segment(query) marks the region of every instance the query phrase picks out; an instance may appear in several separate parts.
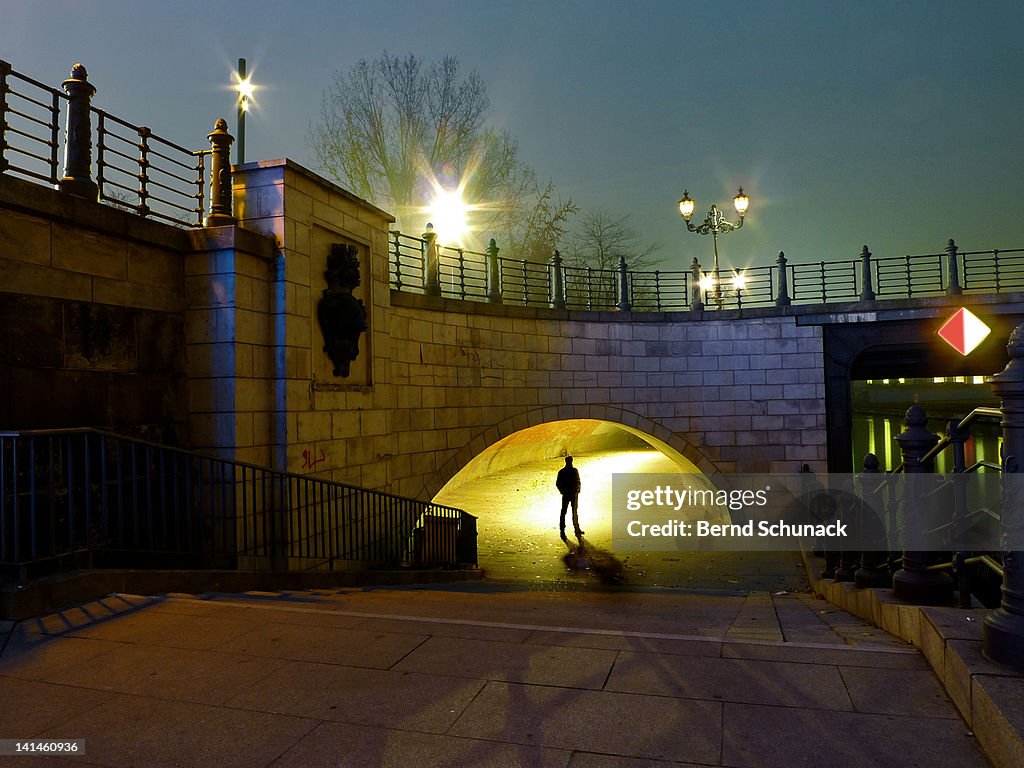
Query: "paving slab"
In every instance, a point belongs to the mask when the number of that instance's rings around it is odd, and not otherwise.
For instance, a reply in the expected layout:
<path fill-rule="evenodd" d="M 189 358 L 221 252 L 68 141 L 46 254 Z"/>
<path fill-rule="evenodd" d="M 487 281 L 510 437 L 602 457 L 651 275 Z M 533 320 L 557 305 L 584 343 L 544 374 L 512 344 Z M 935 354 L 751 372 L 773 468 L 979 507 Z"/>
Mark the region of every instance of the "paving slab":
<path fill-rule="evenodd" d="M 526 639 L 526 643 L 587 648 L 594 648 L 691 656 L 720 656 L 723 643 L 716 638 L 674 638 L 646 636 L 641 633 L 576 632 L 537 629 L 531 632 Z"/>
<path fill-rule="evenodd" d="M 732 768 L 820 768 L 824 766 L 839 768 L 947 768 L 989 768 L 989 764 L 961 720 L 911 717 L 726 703 L 723 709 L 723 765 Z"/>
<path fill-rule="evenodd" d="M 146 643 L 171 648 L 210 649 L 260 627 L 259 622 L 228 619 L 212 616 L 193 616 L 178 614 L 164 614 L 139 611 L 88 625 L 76 627 L 67 632 L 73 636 L 129 643 Z"/>
<path fill-rule="evenodd" d="M 617 656 L 616 651 L 456 638 L 430 638 L 395 665 L 396 670 L 414 672 L 442 672 L 455 676 L 489 680 L 498 680 L 588 689 L 603 688 Z"/>
<path fill-rule="evenodd" d="M 450 768 L 454 766 L 472 766 L 482 768 L 567 768 L 573 755 L 569 751 L 469 738 L 338 723 L 322 723 L 272 764 L 273 768 L 396 768 Z"/>
<path fill-rule="evenodd" d="M 825 709 L 853 709 L 838 669 L 834 666 L 801 664 L 750 659 L 672 657 L 622 652 L 606 685 L 607 690 L 654 694 L 691 699 L 753 703 Z"/>
<path fill-rule="evenodd" d="M 239 709 L 290 715 L 321 720 L 413 730 L 431 733 L 444 733 L 483 687 L 485 681 L 454 677 L 301 662 L 290 662 L 247 690 L 227 701 L 226 706 Z"/>
<path fill-rule="evenodd" d="M 452 734 L 505 742 L 634 757 L 718 764 L 721 740 L 721 703 L 694 701 L 657 696 L 580 690 L 490 681 L 450 730 Z"/>
<path fill-rule="evenodd" d="M 858 712 L 885 714 L 912 714 L 916 716 L 959 719 L 956 709 L 940 683 L 931 670 L 879 669 L 860 667 L 840 667 L 840 672 L 854 706 Z"/>
<path fill-rule="evenodd" d="M 426 635 L 409 635 L 297 624 L 268 623 L 229 641 L 217 645 L 216 649 L 223 652 L 262 657 L 318 662 L 384 669 L 389 668 L 426 640 Z"/>

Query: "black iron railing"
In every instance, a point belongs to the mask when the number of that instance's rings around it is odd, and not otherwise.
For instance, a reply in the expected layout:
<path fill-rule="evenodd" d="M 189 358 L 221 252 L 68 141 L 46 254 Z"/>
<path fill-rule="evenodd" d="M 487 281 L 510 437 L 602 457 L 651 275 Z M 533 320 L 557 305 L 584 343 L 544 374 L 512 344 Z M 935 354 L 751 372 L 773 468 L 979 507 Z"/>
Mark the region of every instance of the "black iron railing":
<path fill-rule="evenodd" d="M 436 293 L 444 297 L 529 306 L 555 306 L 581 310 L 684 311 L 694 309 L 737 309 L 797 303 L 809 304 L 917 297 L 965 293 L 996 293 L 1024 290 L 1024 249 L 961 252 L 951 240 L 945 252 L 893 257 L 875 257 L 865 250 L 859 259 L 789 263 L 781 253 L 776 264 L 721 272 L 717 285 L 712 274 L 696 264 L 689 270 L 639 270 L 595 269 L 565 265 L 557 258 L 547 263 L 521 260 L 432 244 L 429 240 L 392 231 L 390 262 L 390 284 L 397 290 L 415 293 L 430 293 L 430 269 L 437 269 Z"/>
<path fill-rule="evenodd" d="M 458 509 L 146 442 L 91 429 L 0 433 L 0 574 L 23 579 L 42 573 L 85 567 L 182 568 L 257 570 L 304 570 L 362 566 L 395 566 L 405 563 L 438 566 L 476 563 L 475 519 Z"/>
<path fill-rule="evenodd" d="M 207 170 L 204 158 L 209 150 L 190 150 L 155 134 L 146 127 L 133 124 L 91 105 L 85 108 L 89 115 L 90 135 L 75 137 L 81 146 L 96 150 L 90 170 L 96 184 L 98 199 L 114 206 L 179 225 L 202 227 Z M 68 139 L 69 95 L 15 71 L 8 62 L 0 60 L 0 171 L 57 186 L 62 180 L 61 151 Z"/>

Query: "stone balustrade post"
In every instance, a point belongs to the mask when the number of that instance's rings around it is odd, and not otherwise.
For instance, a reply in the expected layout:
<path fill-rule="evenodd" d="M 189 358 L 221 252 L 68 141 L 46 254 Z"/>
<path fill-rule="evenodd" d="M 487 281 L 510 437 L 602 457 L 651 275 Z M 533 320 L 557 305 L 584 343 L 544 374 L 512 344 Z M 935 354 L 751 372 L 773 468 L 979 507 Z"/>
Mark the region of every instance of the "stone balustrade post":
<path fill-rule="evenodd" d="M 1024 323 L 1011 332 L 1007 348 L 1010 361 L 1004 370 L 989 379 L 992 389 L 1001 400 L 1003 436 L 1001 527 L 1004 572 L 1000 607 L 988 615 L 983 624 L 983 652 L 989 659 L 1024 670 L 1024 504 L 1023 500 L 1024 474 L 1021 470 L 1021 461 L 1024 456 Z"/>
<path fill-rule="evenodd" d="M 428 223 L 422 236 L 425 246 L 423 267 L 424 271 L 423 279 L 424 283 L 424 291 L 426 295 L 435 296 L 441 296 L 440 267 L 440 261 L 437 243 L 437 234 L 432 224 Z"/>
<path fill-rule="evenodd" d="M 958 251 L 957 247 L 953 239 L 950 239 L 945 250 L 947 255 L 947 284 L 946 291 L 947 295 L 961 295 L 963 291 L 960 282 L 960 269 Z"/>
<path fill-rule="evenodd" d="M 60 191 L 92 200 L 98 200 L 98 186 L 91 176 L 92 168 L 91 98 L 97 91 L 89 81 L 86 69 L 81 63 L 76 63 L 72 69 L 69 78 L 62 82 L 62 86 L 68 97 L 66 120 L 66 137 L 64 161 L 64 175 L 59 182 Z"/>
<path fill-rule="evenodd" d="M 620 256 L 618 266 L 618 309 L 625 312 L 631 310 L 631 304 L 629 296 L 628 275 L 627 265 L 624 256 Z"/>
<path fill-rule="evenodd" d="M 791 305 L 792 301 L 789 295 L 788 279 L 787 260 L 783 251 L 779 251 L 777 260 L 778 284 L 778 291 L 775 302 L 777 306 L 787 306 Z"/>
<path fill-rule="evenodd" d="M 498 259 L 499 249 L 494 238 L 491 238 L 486 250 L 487 254 L 487 272 L 488 302 L 498 304 L 502 304 L 500 263 Z"/>
<path fill-rule="evenodd" d="M 871 265 L 871 261 L 872 255 L 867 246 L 868 245 L 864 245 L 860 256 L 861 262 L 861 288 L 860 301 L 871 301 L 875 300 L 876 296 L 873 286 L 873 279 Z"/>
<path fill-rule="evenodd" d="M 858 588 L 873 587 L 892 587 L 892 575 L 889 568 L 888 530 L 886 526 L 884 484 L 886 479 L 880 468 L 879 460 L 875 454 L 867 453 L 863 461 L 863 472 L 857 475 L 861 504 L 860 531 L 867 545 L 861 553 L 860 566 L 853 574 L 854 583 Z"/>
<path fill-rule="evenodd" d="M 918 604 L 946 604 L 952 601 L 953 581 L 947 573 L 929 570 L 928 554 L 922 544 L 926 523 L 921 513 L 925 494 L 930 488 L 927 475 L 933 472 L 934 462 L 922 463 L 921 458 L 937 444 L 939 437 L 926 429 L 928 418 L 923 408 L 915 403 L 906 411 L 904 431 L 895 438 L 901 450 L 904 469 L 902 536 L 903 540 L 903 566 L 893 577 L 894 594 L 899 599 Z"/>
<path fill-rule="evenodd" d="M 703 311 L 702 291 L 701 284 L 702 272 L 700 263 L 694 257 L 691 267 L 691 298 L 690 309 L 697 311 Z"/>
<path fill-rule="evenodd" d="M 551 297 L 551 307 L 555 309 L 566 309 L 566 304 L 564 282 L 564 272 L 563 261 L 559 251 L 555 250 L 549 264 L 550 285 Z"/>
<path fill-rule="evenodd" d="M 230 147 L 234 139 L 227 131 L 227 121 L 220 117 L 215 123 L 214 129 L 208 136 L 211 145 L 210 196 L 210 213 L 205 217 L 204 225 L 208 227 L 235 225 L 238 221 L 233 215 L 232 190 L 232 174 L 230 160 Z"/>

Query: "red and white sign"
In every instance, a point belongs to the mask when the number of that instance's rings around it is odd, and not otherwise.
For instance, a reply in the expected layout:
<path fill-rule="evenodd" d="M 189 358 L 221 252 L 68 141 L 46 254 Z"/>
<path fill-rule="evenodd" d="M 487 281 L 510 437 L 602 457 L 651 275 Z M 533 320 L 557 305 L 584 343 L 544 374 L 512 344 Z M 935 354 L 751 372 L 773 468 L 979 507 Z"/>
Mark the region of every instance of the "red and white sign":
<path fill-rule="evenodd" d="M 966 308 L 961 308 L 954 313 L 940 328 L 937 332 L 940 337 L 962 355 L 966 356 L 979 346 L 986 337 L 990 334 L 991 330 L 984 322 Z"/>

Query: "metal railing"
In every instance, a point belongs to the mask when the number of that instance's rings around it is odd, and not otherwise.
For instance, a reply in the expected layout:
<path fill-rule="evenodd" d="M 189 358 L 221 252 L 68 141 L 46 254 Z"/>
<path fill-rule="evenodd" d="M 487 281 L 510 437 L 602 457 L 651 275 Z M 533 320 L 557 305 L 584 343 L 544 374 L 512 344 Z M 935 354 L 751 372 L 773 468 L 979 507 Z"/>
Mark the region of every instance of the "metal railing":
<path fill-rule="evenodd" d="M 577 310 L 614 310 L 626 307 L 634 311 L 672 311 L 732 309 L 798 304 L 819 304 L 969 293 L 997 293 L 1024 290 L 1024 249 L 960 252 L 952 240 L 945 252 L 876 258 L 865 248 L 859 259 L 789 263 L 781 252 L 775 265 L 762 265 L 724 273 L 717 287 L 711 281 L 714 276 L 696 263 L 688 270 L 632 270 L 600 269 L 563 265 L 558 258 L 548 262 L 525 261 L 479 252 L 433 245 L 431 241 L 395 231 L 391 233 L 390 282 L 393 289 L 415 293 L 431 293 L 431 269 L 437 269 L 436 294 L 444 297 L 529 306 L 554 306 Z M 626 296 L 622 296 L 620 285 L 626 285 Z"/>
<path fill-rule="evenodd" d="M 446 567 L 476 563 L 475 518 L 454 508 L 155 444 L 92 429 L 70 429 L 0 433 L 0 574 L 20 580 L 55 571 L 87 567 L 176 568 L 248 570 L 297 570 L 328 569 L 355 562 L 364 566 L 397 566 L 404 563 Z"/>
<path fill-rule="evenodd" d="M 89 104 L 93 87 L 87 81 L 84 68 L 77 66 L 66 84 L 74 84 L 87 93 L 81 97 L 83 113 L 88 115 L 86 136 L 73 135 L 77 129 L 70 130 L 72 89 L 66 93 L 17 72 L 10 63 L 0 60 L 0 172 L 19 176 L 57 186 L 71 174 L 67 167 L 61 169 L 60 152 L 70 138 L 84 153 L 89 172 L 88 184 L 95 178 L 96 197 L 105 203 L 174 224 L 195 227 L 203 225 L 205 190 L 208 174 L 204 157 L 210 150 L 190 150 L 155 134 L 147 127 L 133 124 Z M 93 146 L 97 150 L 94 163 L 90 157 Z"/>
<path fill-rule="evenodd" d="M 967 465 L 966 445 L 978 425 L 1002 421 L 1002 410 L 980 406 L 963 418 L 949 422 L 945 435 L 937 439 L 921 425 L 908 426 L 899 438 L 904 459 L 888 472 L 879 474 L 874 454 L 865 457 L 866 472 L 860 476 L 862 497 L 869 508 L 883 513 L 889 552 L 842 552 L 826 558 L 826 574 L 841 579 L 855 579 L 860 586 L 888 585 L 898 567 L 919 574 L 937 571 L 951 571 L 955 574 L 960 606 L 970 607 L 972 593 L 991 607 L 998 602 L 998 588 L 1003 576 L 1001 553 L 994 551 L 966 551 L 967 532 L 984 528 L 988 533 L 984 540 L 996 540 L 1001 518 L 998 484 L 965 483 L 966 477 L 984 471 L 1002 473 L 1001 464 L 982 460 Z M 942 454 L 952 455 L 952 472 L 941 482 L 932 484 L 924 503 L 938 505 L 952 493 L 952 517 L 926 533 L 929 541 L 945 541 L 946 557 L 937 557 L 909 551 L 908 541 L 904 538 L 905 524 L 899 510 L 905 488 L 900 487 L 909 468 L 928 475 Z M 921 409 L 921 421 L 927 418 Z"/>

